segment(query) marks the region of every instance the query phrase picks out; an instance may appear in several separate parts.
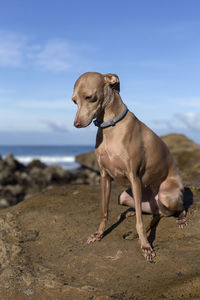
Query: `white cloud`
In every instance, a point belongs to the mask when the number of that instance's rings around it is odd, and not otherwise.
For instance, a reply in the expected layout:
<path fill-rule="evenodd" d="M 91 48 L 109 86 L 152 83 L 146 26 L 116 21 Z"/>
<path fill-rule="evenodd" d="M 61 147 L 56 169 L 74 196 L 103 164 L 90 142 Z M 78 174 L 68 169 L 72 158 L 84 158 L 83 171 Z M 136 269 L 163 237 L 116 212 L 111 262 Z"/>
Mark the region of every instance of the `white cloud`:
<path fill-rule="evenodd" d="M 198 114 L 194 112 L 187 112 L 189 113 L 182 114 L 178 114 L 176 115 L 178 119 L 182 121 L 187 127 L 188 128 L 192 130 L 199 131 L 200 133 L 200 114 Z"/>
<path fill-rule="evenodd" d="M 41 69 L 47 71 L 60 72 L 64 72 L 69 70 L 72 64 L 79 60 L 79 58 L 75 50 L 69 42 L 63 39 L 49 39 L 49 40 L 40 42 L 34 41 L 28 37 L 19 34 L 2 31 L 0 31 L 0 67 L 3 66 L 12 67 L 33 66 Z"/>
<path fill-rule="evenodd" d="M 0 66 L 4 66 L 17 67 L 21 66 L 23 64 L 24 54 L 24 50 L 26 46 L 26 39 L 24 36 L 17 34 L 8 33 L 3 31 L 0 31 Z"/>
<path fill-rule="evenodd" d="M 152 120 L 149 125 L 158 135 L 165 135 L 171 133 L 177 133 L 184 134 L 195 141 L 199 144 L 200 144 L 200 115 L 193 112 L 190 113 L 180 114 L 173 115 L 169 120 L 164 119 L 156 120 Z"/>
<path fill-rule="evenodd" d="M 32 55 L 29 54 L 29 57 L 32 57 L 33 62 L 38 66 L 44 70 L 51 71 L 66 71 L 70 68 L 70 64 L 72 53 L 70 50 L 69 42 L 68 44 L 66 41 L 60 40 L 49 40 L 43 46 L 39 47 L 37 45 L 36 51 L 32 52 Z"/>

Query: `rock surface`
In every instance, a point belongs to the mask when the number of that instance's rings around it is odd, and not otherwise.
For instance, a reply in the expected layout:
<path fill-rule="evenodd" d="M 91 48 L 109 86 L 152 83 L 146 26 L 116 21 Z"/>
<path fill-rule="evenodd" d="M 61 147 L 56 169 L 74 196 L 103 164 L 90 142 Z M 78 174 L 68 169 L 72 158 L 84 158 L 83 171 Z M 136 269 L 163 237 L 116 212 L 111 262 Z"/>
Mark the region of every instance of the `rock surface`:
<path fill-rule="evenodd" d="M 153 263 L 146 262 L 143 257 L 137 240 L 123 239 L 124 234 L 133 230 L 135 233 L 135 217 L 130 218 L 120 223 L 117 221 L 120 213 L 125 210 L 117 205 L 117 196 L 120 190 L 118 186 L 113 187 L 110 206 L 110 218 L 108 224 L 109 231 L 102 241 L 88 245 L 86 241 L 89 235 L 95 232 L 98 226 L 100 211 L 100 188 L 87 185 L 69 185 L 48 190 L 0 212 L 0 242 L 1 246 L 0 257 L 1 261 L 0 278 L 0 289 L 1 299 L 17 300 L 26 299 L 84 299 L 119 299 L 128 300 L 135 299 L 199 299 L 200 295 L 200 238 L 199 216 L 200 212 L 200 185 L 196 185 L 193 189 L 187 191 L 187 200 L 191 202 L 193 193 L 194 201 L 188 212 L 188 226 L 182 230 L 177 227 L 174 217 L 162 219 L 158 226 L 155 240 L 153 244 L 157 255 Z M 150 220 L 150 215 L 144 215 L 144 221 L 147 225 Z"/>
<path fill-rule="evenodd" d="M 146 262 L 142 255 L 137 239 L 132 239 L 132 235 L 127 235 L 130 239 L 124 239 L 125 234 L 131 231 L 135 232 L 135 217 L 129 218 L 122 222 L 118 222 L 118 216 L 124 211 L 123 207 L 117 205 L 117 196 L 122 189 L 113 183 L 110 205 L 110 216 L 107 228 L 107 234 L 101 241 L 90 245 L 86 243 L 88 236 L 96 231 L 99 222 L 100 212 L 100 186 L 66 184 L 59 187 L 50 187 L 40 193 L 13 206 L 0 211 L 0 299 L 18 300 L 29 299 L 37 300 L 56 299 L 105 300 L 109 299 L 128 300 L 175 299 L 179 300 L 200 299 L 200 186 L 198 167 L 194 170 L 197 177 L 193 176 L 192 161 L 187 169 L 182 170 L 185 188 L 185 204 L 188 209 L 188 226 L 182 230 L 177 227 L 174 216 L 160 220 L 155 237 L 151 236 L 157 256 L 152 263 Z M 148 224 L 152 216 L 144 214 L 144 223 Z M 185 151 L 184 147 L 180 152 Z M 194 166 L 198 163 L 194 161 Z"/>

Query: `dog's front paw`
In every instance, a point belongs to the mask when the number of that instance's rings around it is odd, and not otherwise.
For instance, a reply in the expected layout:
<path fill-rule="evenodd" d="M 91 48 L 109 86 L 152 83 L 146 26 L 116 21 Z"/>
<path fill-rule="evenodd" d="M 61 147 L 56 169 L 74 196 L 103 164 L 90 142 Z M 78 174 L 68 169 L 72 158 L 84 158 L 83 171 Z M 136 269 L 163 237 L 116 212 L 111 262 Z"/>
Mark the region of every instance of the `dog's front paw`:
<path fill-rule="evenodd" d="M 102 239 L 103 235 L 103 233 L 102 233 L 97 232 L 93 234 L 88 238 L 87 243 L 88 244 L 92 243 L 90 242 L 100 241 Z"/>
<path fill-rule="evenodd" d="M 141 246 L 142 251 L 143 255 L 147 261 L 152 261 L 153 259 L 156 255 L 154 251 L 153 250 L 150 245 L 146 245 L 148 246 Z"/>

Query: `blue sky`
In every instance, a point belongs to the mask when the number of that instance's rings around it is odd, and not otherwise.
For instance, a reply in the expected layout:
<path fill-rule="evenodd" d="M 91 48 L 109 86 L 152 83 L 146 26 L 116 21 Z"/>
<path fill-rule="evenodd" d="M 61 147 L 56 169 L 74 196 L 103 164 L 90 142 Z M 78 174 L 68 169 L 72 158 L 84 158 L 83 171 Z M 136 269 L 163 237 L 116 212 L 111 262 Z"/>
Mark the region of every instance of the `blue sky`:
<path fill-rule="evenodd" d="M 185 134 L 200 144 L 200 0 L 170 0 L 166 1 L 146 0 L 137 1 L 133 0 L 119 1 L 65 0 L 26 0 L 6 1 L 0 0 L 0 140 L 0 144 L 94 144 L 95 140 L 96 128 L 92 125 L 85 129 L 73 129 L 73 122 L 76 111 L 76 107 L 71 100 L 75 80 L 83 73 L 87 71 L 95 71 L 103 73 L 116 73 L 120 77 L 122 98 L 132 112 L 159 135 L 174 132 Z"/>

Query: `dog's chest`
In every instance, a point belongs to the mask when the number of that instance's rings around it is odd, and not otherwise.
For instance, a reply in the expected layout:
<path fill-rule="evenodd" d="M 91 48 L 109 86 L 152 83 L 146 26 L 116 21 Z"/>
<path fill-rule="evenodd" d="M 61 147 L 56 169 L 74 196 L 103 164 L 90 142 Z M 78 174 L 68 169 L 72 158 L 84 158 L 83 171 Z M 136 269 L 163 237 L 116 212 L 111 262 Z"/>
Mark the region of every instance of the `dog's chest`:
<path fill-rule="evenodd" d="M 98 149 L 96 149 L 96 153 L 100 168 L 102 168 L 114 179 L 118 180 L 122 184 L 127 184 L 127 179 L 126 175 L 127 171 L 127 166 L 125 162 L 126 161 L 127 161 L 125 157 L 125 153 L 121 153 L 118 151 L 118 147 L 114 147 L 110 146 L 110 147 L 103 145 Z"/>

